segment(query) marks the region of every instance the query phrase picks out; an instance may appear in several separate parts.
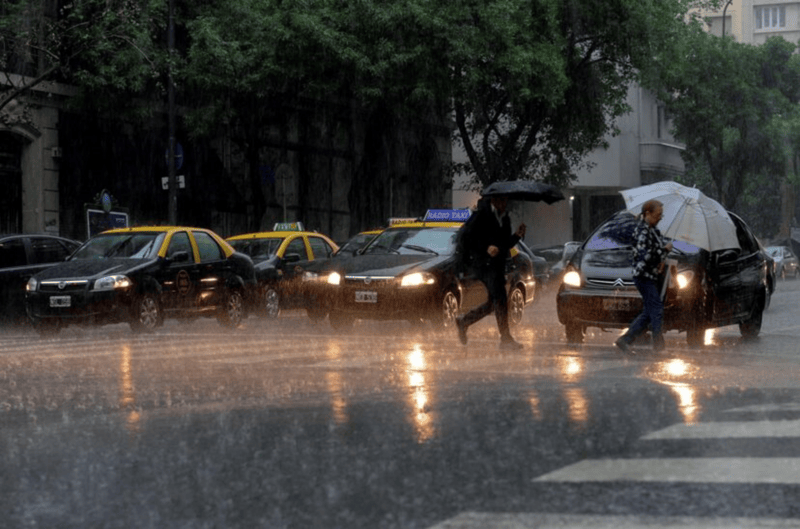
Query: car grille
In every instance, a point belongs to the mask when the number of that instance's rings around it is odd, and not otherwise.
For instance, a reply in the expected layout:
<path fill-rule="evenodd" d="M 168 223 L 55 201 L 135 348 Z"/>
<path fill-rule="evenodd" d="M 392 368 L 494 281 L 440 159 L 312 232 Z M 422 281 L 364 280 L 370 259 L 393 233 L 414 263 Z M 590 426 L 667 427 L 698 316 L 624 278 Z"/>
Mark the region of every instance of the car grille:
<path fill-rule="evenodd" d="M 39 290 L 43 292 L 62 293 L 81 292 L 85 290 L 89 280 L 70 280 L 68 281 L 42 281 L 39 286 Z"/>
<path fill-rule="evenodd" d="M 620 278 L 598 278 L 600 277 L 588 278 L 587 276 L 586 282 L 590 285 L 607 288 L 615 288 L 632 287 L 636 284 L 631 280 L 624 280 Z"/>
<path fill-rule="evenodd" d="M 381 276 L 377 277 L 365 276 L 355 276 L 349 275 L 345 277 L 345 283 L 347 286 L 358 287 L 365 287 L 378 288 L 386 285 L 393 281 L 395 278 L 391 276 Z"/>

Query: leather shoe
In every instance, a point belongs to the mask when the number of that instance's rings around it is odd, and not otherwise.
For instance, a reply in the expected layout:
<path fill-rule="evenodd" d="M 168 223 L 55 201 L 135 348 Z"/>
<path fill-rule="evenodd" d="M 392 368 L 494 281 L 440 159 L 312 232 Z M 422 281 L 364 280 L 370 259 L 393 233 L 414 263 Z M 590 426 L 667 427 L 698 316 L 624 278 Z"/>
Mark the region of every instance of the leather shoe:
<path fill-rule="evenodd" d="M 621 338 L 620 338 L 615 341 L 615 345 L 624 352 L 628 353 L 632 352 L 629 345 L 626 341 Z"/>
<path fill-rule="evenodd" d="M 466 345 L 468 341 L 467 334 L 467 328 L 461 316 L 455 318 L 456 325 L 459 339 L 462 345 Z"/>
<path fill-rule="evenodd" d="M 516 341 L 512 338 L 502 339 L 500 345 L 501 349 L 508 350 L 519 350 L 524 349 L 524 345 L 523 345 Z"/>

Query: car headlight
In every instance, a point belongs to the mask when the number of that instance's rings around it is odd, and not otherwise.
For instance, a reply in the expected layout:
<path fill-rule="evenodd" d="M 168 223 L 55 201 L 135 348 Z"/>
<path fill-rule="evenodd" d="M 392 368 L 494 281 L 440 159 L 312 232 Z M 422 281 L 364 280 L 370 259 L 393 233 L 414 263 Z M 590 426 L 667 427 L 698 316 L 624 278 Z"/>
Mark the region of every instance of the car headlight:
<path fill-rule="evenodd" d="M 676 282 L 679 289 L 684 289 L 690 285 L 694 277 L 694 272 L 690 270 L 679 272 L 676 277 Z"/>
<path fill-rule="evenodd" d="M 98 291 L 102 291 L 129 288 L 132 284 L 131 280 L 126 275 L 112 275 L 110 276 L 106 276 L 96 280 L 93 286 L 93 290 Z"/>
<path fill-rule="evenodd" d="M 339 273 L 335 272 L 331 272 L 327 277 L 327 283 L 331 285 L 339 285 L 341 282 L 341 276 Z"/>
<path fill-rule="evenodd" d="M 38 282 L 35 278 L 31 277 L 27 283 L 26 286 L 26 291 L 33 292 L 37 290 L 38 286 Z"/>
<path fill-rule="evenodd" d="M 400 285 L 402 287 L 411 287 L 425 285 L 430 285 L 435 283 L 435 278 L 432 274 L 428 273 L 417 272 L 406 275 L 401 278 Z"/>
<path fill-rule="evenodd" d="M 579 273 L 575 270 L 571 270 L 566 272 L 563 278 L 563 284 L 574 287 L 581 287 L 581 278 Z"/>

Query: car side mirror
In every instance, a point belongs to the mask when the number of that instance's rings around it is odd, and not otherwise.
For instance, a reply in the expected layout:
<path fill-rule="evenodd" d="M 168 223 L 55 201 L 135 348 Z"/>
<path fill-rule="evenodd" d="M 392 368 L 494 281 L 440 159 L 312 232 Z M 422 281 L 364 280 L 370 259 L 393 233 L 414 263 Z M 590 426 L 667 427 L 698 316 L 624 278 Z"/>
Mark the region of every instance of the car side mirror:
<path fill-rule="evenodd" d="M 178 251 L 173 254 L 169 258 L 170 262 L 178 263 L 183 262 L 189 262 L 189 251 Z"/>
<path fill-rule="evenodd" d="M 739 251 L 732 249 L 721 251 L 716 257 L 717 264 L 723 264 L 732 262 L 736 260 L 739 256 Z"/>

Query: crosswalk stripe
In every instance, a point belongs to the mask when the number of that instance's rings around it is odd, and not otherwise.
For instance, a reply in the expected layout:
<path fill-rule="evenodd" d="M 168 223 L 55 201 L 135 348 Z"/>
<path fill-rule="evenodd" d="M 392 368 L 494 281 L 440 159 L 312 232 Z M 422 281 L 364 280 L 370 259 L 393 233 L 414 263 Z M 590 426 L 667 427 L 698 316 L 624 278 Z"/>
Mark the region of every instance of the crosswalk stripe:
<path fill-rule="evenodd" d="M 720 422 L 689 424 L 679 424 L 642 436 L 643 440 L 690 439 L 730 438 L 756 438 L 800 437 L 800 420 L 785 420 L 781 421 L 750 421 Z"/>
<path fill-rule="evenodd" d="M 773 404 L 754 405 L 730 409 L 723 411 L 726 413 L 757 412 L 795 412 L 800 411 L 800 403 L 794 402 L 789 403 Z"/>
<path fill-rule="evenodd" d="M 464 512 L 450 519 L 433 526 L 428 529 L 645 529 L 654 528 L 663 529 L 779 529 L 797 528 L 799 522 L 795 519 L 708 518 L 698 517 L 659 516 L 581 515 L 536 513 L 490 513 Z"/>
<path fill-rule="evenodd" d="M 538 482 L 597 482 L 620 481 L 651 482 L 718 483 L 800 484 L 800 458 L 722 458 L 671 458 L 649 459 L 615 459 L 585 460 L 541 476 L 532 481 Z"/>

